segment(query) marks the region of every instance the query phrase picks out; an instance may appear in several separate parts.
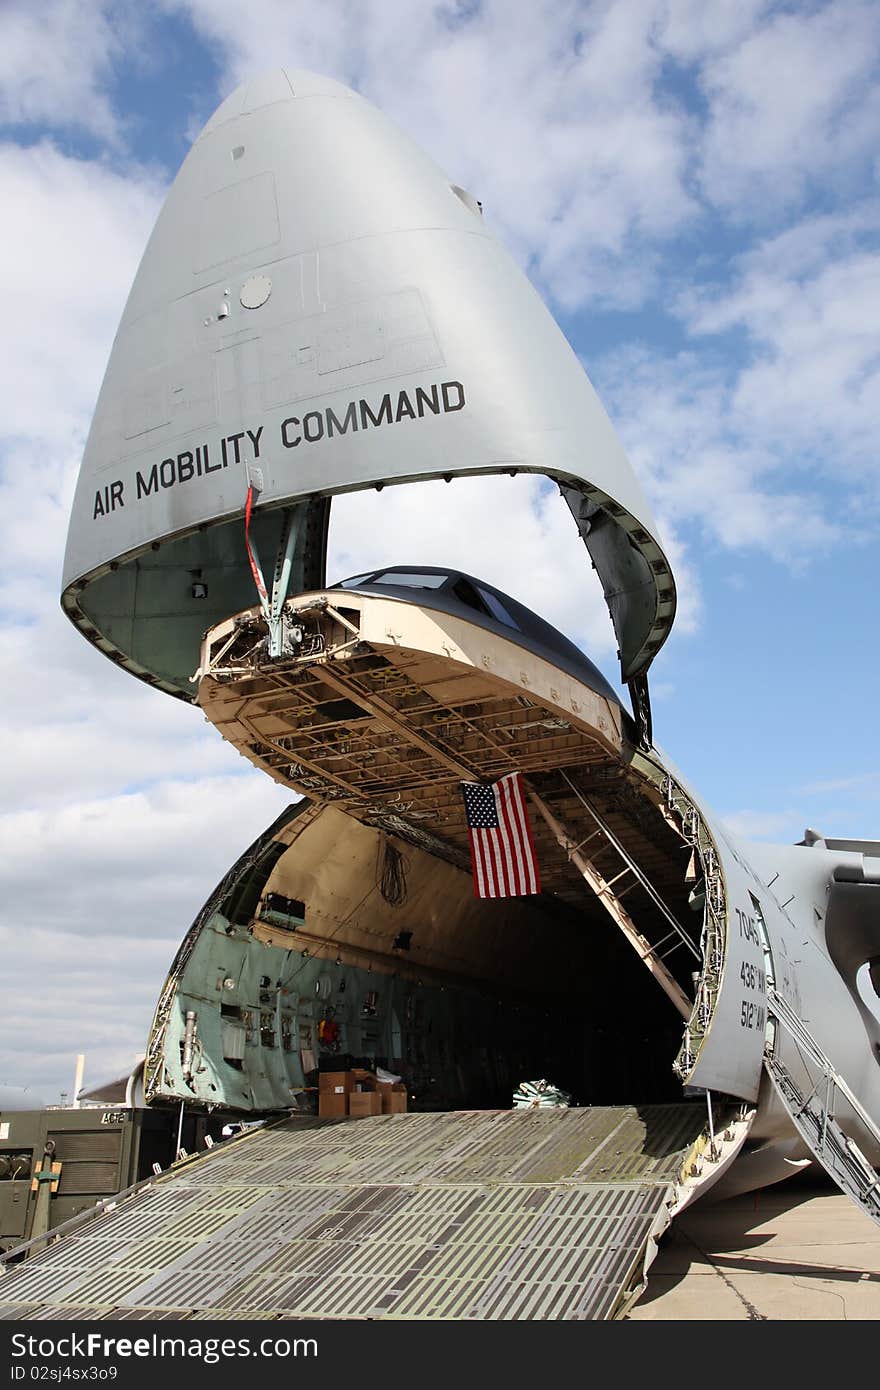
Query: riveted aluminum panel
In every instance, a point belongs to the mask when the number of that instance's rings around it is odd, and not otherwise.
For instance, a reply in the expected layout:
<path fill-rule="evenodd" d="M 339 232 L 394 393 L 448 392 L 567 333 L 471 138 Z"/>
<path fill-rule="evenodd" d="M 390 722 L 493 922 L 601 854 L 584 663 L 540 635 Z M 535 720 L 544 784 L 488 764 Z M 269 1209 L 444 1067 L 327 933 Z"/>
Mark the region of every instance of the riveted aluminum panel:
<path fill-rule="evenodd" d="M 654 1237 L 667 1223 L 673 1186 L 704 1123 L 702 1106 L 683 1105 L 527 1112 L 463 1112 L 388 1116 L 341 1123 L 288 1121 L 245 1137 L 167 1177 L 0 1280 L 0 1296 L 9 1307 L 52 1309 L 73 1316 L 258 1316 L 334 1318 L 592 1319 L 612 1317 L 641 1273 Z"/>

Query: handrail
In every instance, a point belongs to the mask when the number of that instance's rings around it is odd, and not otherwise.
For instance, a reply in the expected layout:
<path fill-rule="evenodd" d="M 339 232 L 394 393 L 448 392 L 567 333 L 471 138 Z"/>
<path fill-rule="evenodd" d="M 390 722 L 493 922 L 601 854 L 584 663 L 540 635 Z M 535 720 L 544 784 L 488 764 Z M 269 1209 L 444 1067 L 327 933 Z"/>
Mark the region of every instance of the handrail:
<path fill-rule="evenodd" d="M 812 1060 L 834 1084 L 874 1139 L 880 1144 L 880 1129 L 858 1100 L 840 1073 L 836 1071 L 831 1061 L 821 1049 L 800 1018 L 786 1001 L 768 984 L 767 991 L 768 1009 L 789 1033 L 798 1044 L 806 1050 Z"/>

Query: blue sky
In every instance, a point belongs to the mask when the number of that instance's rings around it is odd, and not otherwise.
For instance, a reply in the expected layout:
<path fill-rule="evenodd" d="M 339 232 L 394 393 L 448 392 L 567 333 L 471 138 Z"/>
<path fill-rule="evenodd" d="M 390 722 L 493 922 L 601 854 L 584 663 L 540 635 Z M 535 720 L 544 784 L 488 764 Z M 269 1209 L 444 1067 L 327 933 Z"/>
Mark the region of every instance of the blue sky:
<path fill-rule="evenodd" d="M 876 583 L 880 473 L 877 466 L 880 293 L 877 174 L 879 24 L 872 3 L 522 0 L 432 4 L 424 0 L 165 0 L 153 4 L 80 0 L 7 1 L 0 11 L 0 176 L 6 253 L 0 265 L 8 349 L 0 424 L 0 613 L 6 657 L 3 958 L 18 989 L 0 1027 L 0 1082 L 31 1083 L 51 1101 L 68 1085 L 80 1049 L 93 1081 L 133 1062 L 174 947 L 225 867 L 284 804 L 284 795 L 235 757 L 195 712 L 138 685 L 90 649 L 59 614 L 58 591 L 69 501 L 89 420 L 123 302 L 161 200 L 191 141 L 218 102 L 246 76 L 280 64 L 327 73 L 356 87 L 408 130 L 454 180 L 481 198 L 489 223 L 534 281 L 584 362 L 649 494 L 675 568 L 682 603 L 675 632 L 653 669 L 655 733 L 695 788 L 740 833 L 792 842 L 810 825 L 829 835 L 878 836 Z M 330 549 L 333 578 L 385 560 L 474 565 L 561 627 L 615 678 L 612 629 L 563 503 L 537 480 L 487 479 L 346 498 L 336 504 Z M 408 534 L 408 553 L 398 554 L 391 537 Z"/>

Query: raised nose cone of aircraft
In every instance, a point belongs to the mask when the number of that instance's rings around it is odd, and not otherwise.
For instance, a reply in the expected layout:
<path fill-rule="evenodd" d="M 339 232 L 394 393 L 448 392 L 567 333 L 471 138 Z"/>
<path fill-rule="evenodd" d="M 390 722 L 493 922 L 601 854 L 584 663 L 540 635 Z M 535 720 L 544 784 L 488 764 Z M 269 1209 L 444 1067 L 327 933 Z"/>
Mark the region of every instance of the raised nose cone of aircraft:
<path fill-rule="evenodd" d="M 329 500 L 334 493 L 388 483 L 478 473 L 531 471 L 557 478 L 605 586 L 626 680 L 643 673 L 668 633 L 674 611 L 674 585 L 648 505 L 613 430 L 574 353 L 524 275 L 487 229 L 477 199 L 461 190 L 371 104 L 330 79 L 281 69 L 245 83 L 219 107 L 190 151 L 166 199 L 128 298 L 101 390 L 75 496 L 64 569 L 63 606 L 89 639 L 136 675 L 191 699 L 202 631 L 255 601 L 242 519 L 249 485 L 256 501 L 250 536 L 260 554 L 285 556 L 290 593 L 323 585 Z"/>
<path fill-rule="evenodd" d="M 332 78 L 302 70 L 288 71 L 280 68 L 256 75 L 243 83 L 224 100 L 205 124 L 198 139 L 212 134 L 229 121 L 251 114 L 268 106 L 298 98 L 324 97 L 360 100 L 350 88 Z"/>

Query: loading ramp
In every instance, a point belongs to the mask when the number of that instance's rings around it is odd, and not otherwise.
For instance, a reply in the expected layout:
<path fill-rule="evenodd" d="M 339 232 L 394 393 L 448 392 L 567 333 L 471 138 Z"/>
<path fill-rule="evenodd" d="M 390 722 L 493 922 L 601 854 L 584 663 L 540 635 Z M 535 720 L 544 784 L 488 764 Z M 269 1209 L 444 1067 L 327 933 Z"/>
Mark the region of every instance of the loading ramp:
<path fill-rule="evenodd" d="M 700 1103 L 669 1105 L 402 1114 L 343 1121 L 296 1116 L 254 1131 L 184 1163 L 0 1277 L 0 1317 L 7 1319 L 165 1319 L 256 1318 L 470 1320 L 515 1319 L 598 1320 L 619 1318 L 642 1285 L 658 1237 L 668 1227 L 679 1184 L 701 1152 L 706 1110 Z"/>

